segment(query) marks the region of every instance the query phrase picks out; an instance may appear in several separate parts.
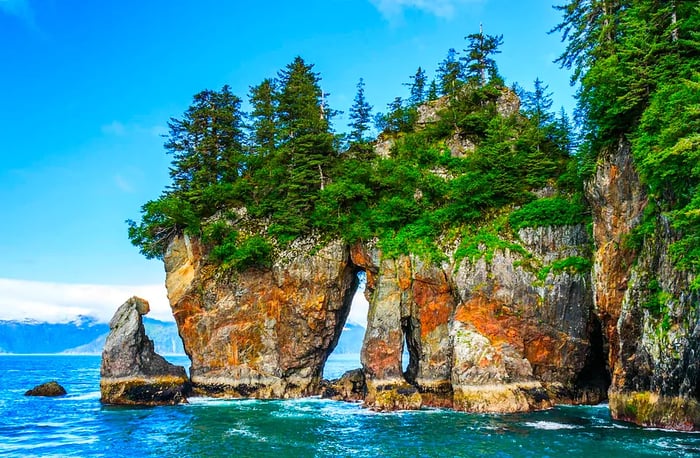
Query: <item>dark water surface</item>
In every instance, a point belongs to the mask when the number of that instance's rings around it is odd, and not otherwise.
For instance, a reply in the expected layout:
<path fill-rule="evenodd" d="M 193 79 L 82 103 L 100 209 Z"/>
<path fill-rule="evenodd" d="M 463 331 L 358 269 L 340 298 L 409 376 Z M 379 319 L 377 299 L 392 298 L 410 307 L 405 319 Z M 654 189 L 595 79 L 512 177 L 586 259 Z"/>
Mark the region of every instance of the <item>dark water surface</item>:
<path fill-rule="evenodd" d="M 646 457 L 657 456 L 700 457 L 700 435 L 643 429 L 610 421 L 607 406 L 583 407 L 561 407 L 549 411 L 518 415 L 476 415 L 437 410 L 380 414 L 367 411 L 358 405 L 315 399 L 276 401 L 192 399 L 189 405 L 173 407 L 139 408 L 102 407 L 99 402 L 99 356 L 0 356 L 0 372 L 3 382 L 0 391 L 0 456 L 153 456 L 316 457 L 373 456 L 396 457 Z M 23 392 L 37 384 L 55 379 L 67 389 L 68 395 L 61 398 L 24 397 Z M 356 358 L 334 357 L 327 366 L 326 375 L 330 378 L 355 365 Z M 173 362 L 188 366 L 186 357 L 172 357 Z"/>

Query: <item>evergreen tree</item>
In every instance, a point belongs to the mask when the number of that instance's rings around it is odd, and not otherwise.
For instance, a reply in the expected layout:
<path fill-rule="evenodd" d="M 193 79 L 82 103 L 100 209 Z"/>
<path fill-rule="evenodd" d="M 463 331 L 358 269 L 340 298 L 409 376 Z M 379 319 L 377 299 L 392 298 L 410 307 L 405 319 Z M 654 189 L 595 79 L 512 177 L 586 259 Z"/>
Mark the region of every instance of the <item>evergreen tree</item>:
<path fill-rule="evenodd" d="M 425 101 L 425 95 L 427 79 L 425 71 L 419 66 L 415 74 L 416 75 L 411 76 L 411 82 L 406 85 L 410 87 L 410 93 L 409 97 L 408 102 L 411 107 L 415 107 L 421 104 Z"/>
<path fill-rule="evenodd" d="M 293 62 L 289 64 L 277 75 L 280 82 L 280 90 L 278 94 L 278 115 L 280 136 L 283 143 L 304 135 L 325 133 L 329 132 L 329 123 L 322 104 L 324 95 L 320 87 L 320 76 L 312 71 L 314 65 L 305 63 L 301 57 L 296 57 Z"/>
<path fill-rule="evenodd" d="M 366 100 L 364 94 L 364 81 L 361 77 L 357 85 L 357 92 L 355 97 L 353 106 L 349 109 L 350 124 L 348 125 L 351 129 L 349 136 L 351 142 L 356 144 L 368 142 L 366 134 L 369 132 L 371 119 L 371 112 L 372 108 Z"/>
<path fill-rule="evenodd" d="M 454 48 L 450 48 L 445 59 L 440 63 L 437 70 L 437 74 L 439 82 L 439 86 L 441 95 L 454 95 L 460 85 L 463 72 L 462 66 L 457 58 L 458 54 Z"/>
<path fill-rule="evenodd" d="M 524 113 L 533 121 L 535 126 L 541 129 L 550 124 L 554 117 L 550 110 L 553 103 L 551 97 L 553 93 L 548 92 L 548 85 L 544 84 L 538 77 L 534 82 L 534 92 L 524 92 L 522 100 Z"/>
<path fill-rule="evenodd" d="M 439 92 L 436 80 L 432 79 L 428 88 L 427 94 L 426 97 L 428 101 L 438 100 L 439 96 Z"/>
<path fill-rule="evenodd" d="M 499 79 L 496 63 L 492 56 L 496 54 L 500 53 L 499 46 L 503 45 L 503 35 L 495 36 L 485 35 L 481 29 L 479 33 L 468 35 L 465 39 L 469 41 L 467 49 L 464 50 L 465 56 L 460 59 L 463 61 L 467 79 L 475 82 L 484 87 L 489 81 Z"/>
<path fill-rule="evenodd" d="M 576 147 L 576 143 L 574 131 L 569 117 L 564 108 L 562 107 L 557 117 L 554 121 L 553 128 L 551 133 L 553 142 L 557 145 L 562 152 L 568 156 L 573 155 Z"/>
<path fill-rule="evenodd" d="M 276 84 L 273 79 L 267 78 L 257 86 L 250 88 L 249 97 L 249 101 L 252 109 L 250 116 L 252 122 L 250 139 L 252 143 L 254 151 L 261 159 L 269 156 L 275 151 L 277 136 L 277 121 L 276 117 L 277 109 L 277 103 Z"/>
<path fill-rule="evenodd" d="M 415 110 L 410 107 L 405 107 L 402 97 L 397 97 L 387 105 L 388 112 L 384 117 L 384 122 L 385 130 L 392 133 L 404 132 L 408 132 L 412 129 L 415 116 Z"/>
<path fill-rule="evenodd" d="M 278 109 L 279 131 L 281 139 L 277 162 L 284 165 L 287 170 L 287 179 L 280 184 L 278 191 L 280 198 L 277 202 L 276 217 L 283 232 L 289 235 L 298 233 L 308 227 L 310 214 L 319 191 L 324 188 L 329 178 L 328 174 L 335 160 L 334 138 L 330 131 L 327 110 L 323 105 L 323 94 L 319 85 L 320 79 L 319 75 L 312 71 L 313 65 L 306 64 L 300 56 L 279 73 L 280 89 L 278 96 Z"/>
<path fill-rule="evenodd" d="M 174 156 L 170 173 L 172 180 L 171 190 L 196 202 L 204 188 L 223 182 L 232 182 L 239 176 L 245 167 L 244 144 L 245 140 L 243 118 L 240 108 L 241 100 L 230 92 L 230 88 L 226 85 L 219 91 L 205 90 L 195 95 L 192 104 L 186 111 L 182 119 L 171 118 L 168 124 L 169 134 L 165 146 L 166 151 Z"/>
<path fill-rule="evenodd" d="M 583 116 L 582 131 L 584 140 L 581 149 L 589 152 L 586 163 L 594 164 L 598 153 L 624 139 L 630 139 L 636 166 L 654 203 L 653 209 L 661 210 L 678 232 L 679 240 L 672 245 L 670 250 L 678 267 L 700 272 L 700 219 L 693 215 L 700 215 L 700 177 L 697 170 L 700 129 L 697 113 L 699 88 L 697 70 L 700 66 L 700 6 L 696 1 L 603 0 L 596 2 L 576 0 L 558 8 L 564 13 L 563 21 L 554 30 L 562 32 L 567 48 L 558 61 L 565 67 L 573 69 L 573 81 L 579 82 L 578 109 Z M 653 227 L 653 215 L 641 227 Z M 700 281 L 694 286 L 700 288 Z"/>

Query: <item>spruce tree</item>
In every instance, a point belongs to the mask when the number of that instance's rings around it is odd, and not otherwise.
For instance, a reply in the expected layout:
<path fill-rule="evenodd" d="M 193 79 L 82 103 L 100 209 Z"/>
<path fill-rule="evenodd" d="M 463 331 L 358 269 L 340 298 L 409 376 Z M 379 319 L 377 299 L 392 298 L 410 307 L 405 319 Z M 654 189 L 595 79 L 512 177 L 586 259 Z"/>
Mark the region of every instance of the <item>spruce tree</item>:
<path fill-rule="evenodd" d="M 534 82 L 534 90 L 531 92 L 525 92 L 522 100 L 524 113 L 531 119 L 536 127 L 541 129 L 552 122 L 554 116 L 550 110 L 552 106 L 552 93 L 548 91 L 548 85 L 544 84 L 538 77 Z"/>
<path fill-rule="evenodd" d="M 277 103 L 276 84 L 273 79 L 268 78 L 264 80 L 258 85 L 250 88 L 249 96 L 249 100 L 251 108 L 250 118 L 252 122 L 250 127 L 251 131 L 250 138 L 255 154 L 260 158 L 264 158 L 270 156 L 274 151 L 276 147 L 277 135 Z"/>
<path fill-rule="evenodd" d="M 437 100 L 439 97 L 439 92 L 436 80 L 432 79 L 429 85 L 427 93 L 426 98 L 429 101 Z"/>
<path fill-rule="evenodd" d="M 455 94 L 461 83 L 461 79 L 463 74 L 463 70 L 458 58 L 458 54 L 454 48 L 450 48 L 444 60 L 438 65 L 437 73 L 441 95 L 451 95 Z"/>
<path fill-rule="evenodd" d="M 491 80 L 499 79 L 497 68 L 493 55 L 502 52 L 498 49 L 503 43 L 503 35 L 493 36 L 484 34 L 482 29 L 479 33 L 468 35 L 465 39 L 469 41 L 467 49 L 464 50 L 465 56 L 461 58 L 465 69 L 467 80 L 475 82 L 480 86 L 484 86 Z"/>
<path fill-rule="evenodd" d="M 409 97 L 408 102 L 411 107 L 415 107 L 421 104 L 425 101 L 425 95 L 427 79 L 425 72 L 420 66 L 416 72 L 411 78 L 412 81 L 405 85 L 409 86 L 410 93 Z"/>
<path fill-rule="evenodd" d="M 367 134 L 370 129 L 372 107 L 366 100 L 364 94 L 364 81 L 361 77 L 357 85 L 357 92 L 352 106 L 349 111 L 350 124 L 348 125 L 351 129 L 349 135 L 350 142 L 357 144 L 368 142 Z"/>
<path fill-rule="evenodd" d="M 313 65 L 306 64 L 301 57 L 297 57 L 278 74 L 280 85 L 278 96 L 278 112 L 280 144 L 276 160 L 286 168 L 286 180 L 279 185 L 280 198 L 277 203 L 276 217 L 280 232 L 289 235 L 297 234 L 308 227 L 310 214 L 319 191 L 324 188 L 329 179 L 329 173 L 335 160 L 334 138 L 330 131 L 328 116 L 331 112 L 323 104 L 323 94 L 319 84 L 321 78 L 313 70 Z"/>
<path fill-rule="evenodd" d="M 205 90 L 195 95 L 192 104 L 186 111 L 182 119 L 173 118 L 168 122 L 169 132 L 165 148 L 173 157 L 170 173 L 172 180 L 171 191 L 177 193 L 194 202 L 199 200 L 203 189 L 224 182 L 232 182 L 238 178 L 245 166 L 244 144 L 245 140 L 243 116 L 240 110 L 241 99 L 231 93 L 229 86 L 225 85 L 220 91 Z"/>

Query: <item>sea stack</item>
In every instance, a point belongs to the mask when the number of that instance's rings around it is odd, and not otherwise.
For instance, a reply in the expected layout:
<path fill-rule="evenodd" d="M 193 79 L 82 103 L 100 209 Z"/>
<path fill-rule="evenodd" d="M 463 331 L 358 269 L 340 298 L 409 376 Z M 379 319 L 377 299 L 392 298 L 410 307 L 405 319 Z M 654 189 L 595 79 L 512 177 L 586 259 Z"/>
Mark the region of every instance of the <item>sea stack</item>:
<path fill-rule="evenodd" d="M 100 388 L 102 403 L 116 405 L 172 405 L 186 402 L 186 394 L 189 387 L 189 381 L 184 368 L 170 363 L 155 352 L 153 343 L 146 335 L 142 318 L 150 309 L 149 303 L 143 299 L 134 296 L 120 306 L 110 322 L 110 332 L 106 340 L 102 355 Z"/>

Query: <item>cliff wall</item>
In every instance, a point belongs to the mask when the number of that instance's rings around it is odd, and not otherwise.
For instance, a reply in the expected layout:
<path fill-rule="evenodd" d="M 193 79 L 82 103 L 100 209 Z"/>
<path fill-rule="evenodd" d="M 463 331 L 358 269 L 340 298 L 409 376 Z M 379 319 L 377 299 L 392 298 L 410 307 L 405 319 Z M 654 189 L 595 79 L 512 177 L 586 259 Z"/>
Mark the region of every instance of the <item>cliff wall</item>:
<path fill-rule="evenodd" d="M 418 408 L 425 405 L 486 412 L 521 411 L 547 407 L 556 402 L 598 402 L 605 397 L 605 378 L 589 374 L 601 370 L 602 348 L 593 307 L 590 273 L 547 269 L 543 277 L 540 271 L 558 260 L 587 255 L 591 243 L 583 225 L 552 228 L 524 229 L 514 238 L 518 250 L 500 249 L 473 259 L 454 259 L 438 265 L 411 255 L 388 259 L 371 243 L 348 247 L 335 240 L 318 249 L 312 239 L 297 242 L 272 269 L 223 274 L 207 263 L 198 240 L 184 236 L 173 239 L 165 258 L 169 297 L 186 351 L 192 360 L 191 379 L 196 393 L 217 396 L 280 398 L 317 394 L 324 363 L 340 337 L 357 284 L 356 272 L 363 270 L 367 273 L 366 294 L 370 303 L 367 332 L 363 343 L 362 362 L 367 386 L 366 405 L 379 410 Z M 410 358 L 406 372 L 402 371 L 402 353 L 406 345 Z"/>
<path fill-rule="evenodd" d="M 444 243 L 445 261 L 428 262 L 415 255 L 385 256 L 374 241 L 348 246 L 337 240 L 323 243 L 310 237 L 293 243 L 270 269 L 249 269 L 241 273 L 225 272 L 208 262 L 205 249 L 196 238 L 180 236 L 172 240 L 165 256 L 168 295 L 184 346 L 192 361 L 191 380 L 195 394 L 233 397 L 284 398 L 320 394 L 323 365 L 339 340 L 358 282 L 356 274 L 363 269 L 367 273 L 368 325 L 362 348 L 362 374 L 353 379 L 353 393 L 363 393 L 366 406 L 378 410 L 413 409 L 432 405 L 476 412 L 514 412 L 546 408 L 558 403 L 598 403 L 609 398 L 612 417 L 645 425 L 690 430 L 700 429 L 700 323 L 698 294 L 688 287 L 694 278 L 674 268 L 668 250 L 677 236 L 662 215 L 653 222 L 653 230 L 634 248 L 628 239 L 641 220 L 648 200 L 634 166 L 628 143 L 624 142 L 604 152 L 586 189 L 593 218 L 592 239 L 585 225 L 524 228 L 489 247 L 484 242 L 466 255 L 459 249 L 460 239 Z M 592 260 L 591 271 L 570 261 Z M 404 347 L 408 350 L 409 362 L 402 361 Z"/>
<path fill-rule="evenodd" d="M 616 147 L 605 152 L 587 189 L 593 211 L 594 234 L 597 248 L 594 267 L 596 311 L 603 323 L 608 343 L 608 363 L 613 375 L 610 397 L 610 406 L 613 417 L 642 425 L 687 430 L 700 429 L 700 363 L 698 359 L 700 342 L 700 297 L 688 287 L 693 279 L 691 275 L 675 269 L 669 255 L 669 247 L 678 238 L 664 216 L 657 216 L 653 224 L 653 232 L 645 237 L 637 252 L 630 248 L 627 240 L 635 226 L 640 223 L 647 199 L 634 166 L 629 144 L 623 141 Z"/>

